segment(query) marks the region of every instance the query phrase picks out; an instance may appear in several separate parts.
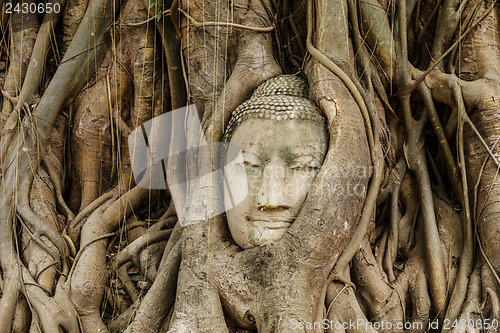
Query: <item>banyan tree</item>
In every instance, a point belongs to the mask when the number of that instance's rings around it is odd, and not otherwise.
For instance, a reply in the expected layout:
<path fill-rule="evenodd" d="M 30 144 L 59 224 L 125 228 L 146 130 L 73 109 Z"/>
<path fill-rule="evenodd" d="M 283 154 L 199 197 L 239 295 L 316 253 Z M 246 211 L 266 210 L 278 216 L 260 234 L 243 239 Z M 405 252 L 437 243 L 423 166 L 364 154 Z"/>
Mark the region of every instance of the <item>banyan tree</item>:
<path fill-rule="evenodd" d="M 4 0 L 0 2 L 0 322 L 1 332 L 362 332 L 498 332 L 500 324 L 500 146 L 500 4 L 492 0 L 112 0 Z"/>

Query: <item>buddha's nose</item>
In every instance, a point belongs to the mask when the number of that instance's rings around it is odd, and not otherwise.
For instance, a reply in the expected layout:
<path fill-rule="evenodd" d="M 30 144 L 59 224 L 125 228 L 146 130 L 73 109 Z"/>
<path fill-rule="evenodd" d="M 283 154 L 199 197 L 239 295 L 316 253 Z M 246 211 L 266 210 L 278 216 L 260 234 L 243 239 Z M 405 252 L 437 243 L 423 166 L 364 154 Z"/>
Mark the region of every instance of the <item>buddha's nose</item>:
<path fill-rule="evenodd" d="M 287 193 L 286 168 L 276 163 L 271 162 L 264 167 L 263 172 L 261 185 L 257 199 L 257 207 L 259 210 L 280 209 L 287 209 L 291 207 L 291 203 L 288 197 Z"/>

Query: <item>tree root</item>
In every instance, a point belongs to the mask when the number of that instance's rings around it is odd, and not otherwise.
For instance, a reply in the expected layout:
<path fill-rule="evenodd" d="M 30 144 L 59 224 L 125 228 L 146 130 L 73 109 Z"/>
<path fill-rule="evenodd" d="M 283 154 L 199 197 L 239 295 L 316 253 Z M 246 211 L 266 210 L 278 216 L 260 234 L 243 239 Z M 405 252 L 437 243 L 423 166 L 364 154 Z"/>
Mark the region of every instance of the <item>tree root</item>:
<path fill-rule="evenodd" d="M 173 232 L 165 249 L 158 271 L 157 276 L 162 276 L 162 279 L 155 279 L 151 287 L 138 308 L 134 319 L 124 333 L 139 333 L 149 331 L 158 331 L 164 319 L 174 304 L 176 291 L 177 277 L 181 260 L 181 248 L 180 244 L 181 230 L 178 224 Z M 162 302 L 158 302 L 158 297 L 162 298 Z"/>
<path fill-rule="evenodd" d="M 67 220 L 67 223 L 70 223 L 75 217 L 75 215 L 66 203 L 63 197 L 61 180 L 58 175 L 62 174 L 62 168 L 59 163 L 57 159 L 50 149 L 49 149 L 44 159 L 44 164 L 46 168 L 51 180 L 54 187 L 56 200 L 59 208 L 64 214 Z"/>
<path fill-rule="evenodd" d="M 398 295 L 388 283 L 387 278 L 376 262 L 371 249 L 367 240 L 364 240 L 362 249 L 357 253 L 353 259 L 352 276 L 353 281 L 357 287 L 356 293 L 360 299 L 364 304 L 364 309 L 371 319 L 378 321 L 383 320 L 400 321 L 404 321 L 404 309 Z"/>
<path fill-rule="evenodd" d="M 80 332 L 78 322 L 77 313 L 74 308 L 68 297 L 67 290 L 65 290 L 62 284 L 58 283 L 54 296 L 50 297 L 45 293 L 43 289 L 38 286 L 27 269 L 23 268 L 22 270 L 24 287 L 23 288 L 25 295 L 29 300 L 43 332 L 58 332 L 61 327 L 65 332 L 74 333 Z"/>
<path fill-rule="evenodd" d="M 340 331 L 334 327 L 336 323 L 342 324 L 352 322 L 363 322 L 367 324 L 368 320 L 359 304 L 354 291 L 350 288 L 345 286 L 341 288 L 338 283 L 331 283 L 328 288 L 326 300 L 329 305 L 329 310 L 326 317 L 329 321 L 333 323 L 326 332 L 329 333 L 337 333 Z M 365 325 L 361 325 L 354 329 L 346 329 L 345 332 L 352 333 L 377 333 L 377 331 L 372 327 Z"/>
<path fill-rule="evenodd" d="M 468 294 L 463 306 L 460 316 L 457 318 L 458 322 L 457 327 L 452 329 L 449 333 L 477 333 L 476 328 L 470 325 L 469 324 L 471 319 L 475 323 L 477 319 L 481 318 L 481 311 L 480 296 L 481 292 L 480 290 L 481 286 L 480 269 L 476 268 L 470 278 L 469 283 L 468 290 Z"/>
<path fill-rule="evenodd" d="M 162 226 L 157 226 L 155 225 L 149 229 L 146 233 L 126 246 L 123 250 L 120 251 L 117 257 L 117 261 L 116 266 L 119 267 L 130 261 L 137 267 L 141 267 L 139 260 L 139 253 L 147 247 L 152 245 L 158 242 L 166 241 L 170 236 L 172 229 L 166 230 L 159 230 Z M 154 279 L 149 281 L 152 283 Z"/>
<path fill-rule="evenodd" d="M 19 199 L 17 209 L 24 222 L 29 227 L 28 231 L 31 235 L 33 240 L 47 253 L 52 256 L 57 265 L 58 268 L 66 272 L 68 271 L 66 260 L 68 253 L 67 245 L 54 224 L 47 224 L 37 215 L 31 209 L 29 202 L 29 190 L 33 181 L 33 173 L 29 172 L 25 177 L 23 177 L 20 183 L 21 186 L 18 193 Z M 55 249 L 52 249 L 42 242 L 40 238 L 42 236 L 46 236 L 53 245 L 54 243 Z"/>
<path fill-rule="evenodd" d="M 66 231 L 69 237 L 70 237 L 74 244 L 77 244 L 81 233 L 81 229 L 83 224 L 87 221 L 83 220 L 86 216 L 90 214 L 106 202 L 110 200 L 116 200 L 118 196 L 117 191 L 112 191 L 103 194 L 97 198 L 77 215 L 69 224 Z"/>
<path fill-rule="evenodd" d="M 9 147 L 10 141 L 15 131 L 20 115 L 19 113 L 20 109 L 15 108 L 18 104 L 18 95 L 21 90 L 26 73 L 28 69 L 29 59 L 32 53 L 36 38 L 36 31 L 38 30 L 39 24 L 37 16 L 33 14 L 14 13 L 11 20 L 12 34 L 11 52 L 12 60 L 6 75 L 4 85 L 2 88 L 2 94 L 5 98 L 0 111 L 0 127 L 2 131 L 0 138 L 0 162 L 6 158 L 6 153 Z M 29 1 L 28 4 L 35 2 Z M 25 104 L 21 103 L 21 107 Z"/>
<path fill-rule="evenodd" d="M 100 317 L 99 308 L 104 292 L 106 281 L 106 242 L 103 237 L 113 236 L 112 232 L 118 227 L 120 221 L 125 218 L 147 198 L 147 191 L 137 186 L 136 186 L 106 207 L 101 207 L 92 213 L 82 228 L 80 243 L 85 245 L 78 254 L 69 277 L 70 293 L 71 300 L 80 316 L 82 326 L 84 331 L 96 331 L 99 329 L 106 331 L 106 327 Z"/>
<path fill-rule="evenodd" d="M 130 297 L 134 303 L 138 301 L 140 294 L 131 280 L 127 272 L 129 267 L 131 267 L 133 263 L 131 262 L 126 262 L 126 263 L 118 267 L 117 275 L 120 280 L 122 281 L 124 289 Z"/>

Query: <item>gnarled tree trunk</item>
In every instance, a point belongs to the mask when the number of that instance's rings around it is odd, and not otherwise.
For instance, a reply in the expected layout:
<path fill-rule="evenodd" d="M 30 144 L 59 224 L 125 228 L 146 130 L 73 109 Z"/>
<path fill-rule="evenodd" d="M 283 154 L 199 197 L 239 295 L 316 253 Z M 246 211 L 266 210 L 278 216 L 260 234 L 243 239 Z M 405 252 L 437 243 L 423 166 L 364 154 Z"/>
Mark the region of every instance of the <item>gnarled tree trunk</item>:
<path fill-rule="evenodd" d="M 499 203 L 498 148 L 500 84 L 499 7 L 496 1 L 420 0 L 329 0 L 145 1 L 71 0 L 51 3 L 1 1 L 0 6 L 0 110 L 0 327 L 7 332 L 326 332 L 498 332 L 500 313 Z M 160 177 L 163 190 L 147 188 L 152 167 L 139 182 L 132 158 L 160 159 L 154 153 L 167 152 L 156 139 L 163 135 L 172 152 L 186 135 L 186 147 L 197 147 L 204 137 L 209 143 L 220 143 L 233 111 L 264 81 L 282 74 L 300 75 L 308 81 L 309 95 L 328 122 L 329 150 L 297 217 L 281 240 L 243 251 L 232 239 L 224 215 L 208 216 L 207 202 L 221 200 L 221 194 L 200 179 L 189 182 L 183 194 L 180 186 L 186 178 L 218 171 L 219 150 L 210 149 L 185 157 L 178 153 L 163 161 Z M 195 105 L 198 112 L 160 127 L 154 138 L 149 120 L 188 105 Z M 202 216 L 190 225 L 181 224 L 183 215 Z"/>

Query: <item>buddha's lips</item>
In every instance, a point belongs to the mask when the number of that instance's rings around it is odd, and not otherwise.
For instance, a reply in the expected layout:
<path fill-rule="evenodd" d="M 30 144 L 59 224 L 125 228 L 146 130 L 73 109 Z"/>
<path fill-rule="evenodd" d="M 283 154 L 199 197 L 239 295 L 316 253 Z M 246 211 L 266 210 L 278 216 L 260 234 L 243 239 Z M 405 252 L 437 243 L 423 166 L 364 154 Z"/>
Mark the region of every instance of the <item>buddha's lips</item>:
<path fill-rule="evenodd" d="M 261 216 L 255 217 L 246 216 L 247 220 L 257 227 L 259 227 L 269 229 L 280 229 L 287 228 L 293 223 L 294 219 L 287 218 L 281 217 L 270 217 L 266 216 L 266 217 Z"/>
<path fill-rule="evenodd" d="M 270 230 L 277 229 L 281 229 L 288 228 L 293 223 L 289 222 L 281 222 L 261 221 L 254 221 L 256 220 L 252 221 L 252 222 L 254 226 L 267 229 L 272 229 Z"/>

